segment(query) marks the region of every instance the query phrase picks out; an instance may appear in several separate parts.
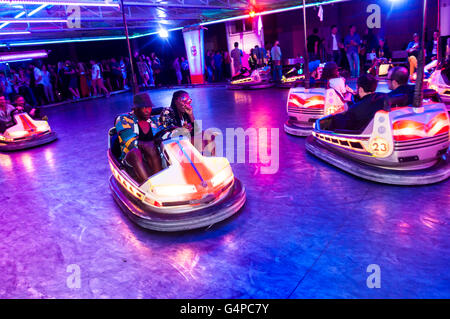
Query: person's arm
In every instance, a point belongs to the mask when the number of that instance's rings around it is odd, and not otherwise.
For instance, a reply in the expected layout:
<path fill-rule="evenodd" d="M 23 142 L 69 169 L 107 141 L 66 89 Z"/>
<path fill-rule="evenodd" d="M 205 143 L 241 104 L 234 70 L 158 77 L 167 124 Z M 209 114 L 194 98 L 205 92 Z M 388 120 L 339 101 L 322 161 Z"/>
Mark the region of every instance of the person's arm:
<path fill-rule="evenodd" d="M 119 117 L 119 118 L 116 124 L 116 130 L 121 142 L 121 146 L 128 151 L 136 147 L 138 142 L 138 135 L 134 131 L 134 123 L 132 119 L 127 116 L 123 115 Z"/>
<path fill-rule="evenodd" d="M 160 116 L 159 119 L 159 125 L 165 128 L 167 128 L 173 126 L 177 126 L 173 117 L 173 115 L 170 109 L 168 108 L 167 108 L 162 111 Z"/>
<path fill-rule="evenodd" d="M 37 75 L 37 78 L 35 80 L 36 83 L 39 83 L 42 79 L 42 72 L 39 71 L 35 72 L 35 76 L 37 72 L 38 77 Z"/>

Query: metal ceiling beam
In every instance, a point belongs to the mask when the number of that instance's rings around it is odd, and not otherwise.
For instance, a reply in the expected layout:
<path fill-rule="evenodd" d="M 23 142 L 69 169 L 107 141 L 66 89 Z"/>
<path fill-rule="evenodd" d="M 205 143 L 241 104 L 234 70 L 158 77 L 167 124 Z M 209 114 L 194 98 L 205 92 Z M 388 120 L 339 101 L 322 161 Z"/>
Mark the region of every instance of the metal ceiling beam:
<path fill-rule="evenodd" d="M 151 17 L 136 17 L 132 15 L 130 16 L 127 15 L 127 21 L 156 21 L 160 22 L 182 20 L 200 20 L 199 16 L 177 17 L 167 17 L 163 18 Z M 116 17 L 82 17 L 80 22 L 87 21 L 122 21 L 122 18 Z"/>
<path fill-rule="evenodd" d="M 95 1 L 65 1 L 45 0 L 0 0 L 0 4 L 19 5 L 17 4 L 26 5 L 33 5 L 31 4 L 38 5 L 44 4 L 51 5 L 61 5 L 59 6 L 68 5 L 88 6 L 99 7 L 107 7 L 118 8 L 120 7 L 118 3 L 110 3 Z"/>
<path fill-rule="evenodd" d="M 158 2 L 130 1 L 124 2 L 124 6 L 131 6 L 154 7 L 169 8 L 200 9 L 220 9 L 239 10 L 243 10 L 247 7 L 233 4 L 234 5 L 222 5 L 200 4 L 188 4 L 179 2 L 177 3 L 162 3 Z"/>

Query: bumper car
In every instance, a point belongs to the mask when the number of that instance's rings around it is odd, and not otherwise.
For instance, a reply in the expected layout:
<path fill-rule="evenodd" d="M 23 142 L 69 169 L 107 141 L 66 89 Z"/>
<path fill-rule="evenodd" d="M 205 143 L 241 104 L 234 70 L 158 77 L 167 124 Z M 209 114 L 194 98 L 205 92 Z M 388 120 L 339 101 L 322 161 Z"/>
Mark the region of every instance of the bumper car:
<path fill-rule="evenodd" d="M 15 151 L 34 147 L 52 142 L 57 139 L 56 133 L 52 131 L 47 121 L 37 120 L 32 119 L 27 113 L 14 113 L 12 125 L 8 127 L 3 133 L 0 133 L 0 151 Z"/>
<path fill-rule="evenodd" d="M 449 104 L 450 102 L 450 80 L 443 72 L 442 74 L 442 69 L 438 70 L 435 70 L 427 80 L 428 88 L 437 91 L 442 101 L 443 102 Z"/>
<path fill-rule="evenodd" d="M 271 70 L 270 66 L 265 66 L 252 71 L 251 71 L 246 68 L 242 68 L 239 74 L 233 77 L 230 83 L 226 88 L 233 90 L 258 89 L 262 89 L 272 87 L 275 85 L 271 80 Z"/>
<path fill-rule="evenodd" d="M 300 85 L 304 85 L 305 76 L 303 72 L 303 69 L 299 66 L 295 66 L 285 74 L 282 76 L 280 85 L 279 83 L 277 87 L 284 88 L 291 88 Z"/>
<path fill-rule="evenodd" d="M 288 119 L 284 125 L 285 132 L 291 135 L 300 136 L 309 136 L 313 130 L 313 126 L 316 120 L 328 115 L 339 113 L 347 110 L 347 104 L 343 102 L 334 89 L 315 88 L 307 89 L 300 87 L 296 88 L 291 88 L 288 96 L 287 107 Z"/>
<path fill-rule="evenodd" d="M 173 134 L 177 130 L 171 129 L 160 131 L 155 138 L 161 154 L 164 169 L 149 178 L 141 186 L 136 182 L 132 170 L 119 163 L 120 148 L 115 127 L 109 130 L 109 142 L 108 159 L 112 175 L 110 179 L 110 186 L 115 201 L 130 219 L 141 227 L 152 230 L 166 232 L 181 231 L 207 227 L 224 220 L 238 212 L 245 202 L 246 194 L 244 186 L 234 175 L 227 159 L 219 157 L 204 157 L 194 148 L 189 139 Z"/>
<path fill-rule="evenodd" d="M 316 121 L 312 135 L 307 138 L 306 145 L 307 151 L 328 163 L 344 171 L 364 179 L 381 183 L 397 185 L 422 185 L 436 183 L 447 179 L 450 175 L 449 132 L 449 116 L 444 103 L 428 102 L 418 109 L 410 106 L 392 108 L 388 106 L 383 110 L 378 111 L 368 125 L 361 131 L 336 130 L 332 131 L 322 130 L 320 126 L 321 120 Z"/>

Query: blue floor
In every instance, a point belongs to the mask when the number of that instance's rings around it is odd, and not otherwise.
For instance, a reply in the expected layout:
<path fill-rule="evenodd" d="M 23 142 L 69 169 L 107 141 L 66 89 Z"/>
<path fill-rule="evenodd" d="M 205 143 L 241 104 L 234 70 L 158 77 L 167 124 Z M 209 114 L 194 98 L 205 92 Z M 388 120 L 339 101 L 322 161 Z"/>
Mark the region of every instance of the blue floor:
<path fill-rule="evenodd" d="M 203 128 L 279 128 L 279 171 L 275 174 L 261 174 L 262 163 L 232 164 L 235 174 L 247 188 L 247 203 L 239 214 L 229 220 L 206 229 L 177 234 L 162 234 L 141 229 L 128 220 L 114 202 L 108 186 L 107 133 L 116 115 L 129 109 L 131 95 L 127 94 L 46 109 L 50 124 L 60 137 L 55 143 L 35 149 L 9 154 L 0 154 L 0 298 L 450 298 L 450 183 L 446 182 L 424 187 L 397 187 L 368 182 L 351 176 L 307 154 L 305 150 L 305 139 L 286 135 L 283 130 L 287 90 L 271 89 L 259 91 L 228 91 L 224 88 L 197 88 L 188 90 L 192 97 L 196 117 L 203 120 Z M 369 289 L 366 282 L 369 275 L 367 266 L 376 263 L 381 269 L 381 287 Z M 156 106 L 168 106 L 173 90 L 150 91 Z M 67 284 L 69 265 L 79 265 L 81 282 L 80 289 Z"/>

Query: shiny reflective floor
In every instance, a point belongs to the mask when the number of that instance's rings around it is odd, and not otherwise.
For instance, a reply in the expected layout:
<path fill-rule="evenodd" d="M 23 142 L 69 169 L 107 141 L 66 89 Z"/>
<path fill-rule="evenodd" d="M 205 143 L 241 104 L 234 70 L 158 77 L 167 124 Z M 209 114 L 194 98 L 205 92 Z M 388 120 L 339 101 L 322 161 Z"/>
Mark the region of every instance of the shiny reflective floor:
<path fill-rule="evenodd" d="M 205 229 L 183 233 L 165 234 L 140 229 L 126 218 L 114 202 L 108 186 L 109 170 L 106 157 L 107 133 L 116 115 L 129 109 L 130 93 L 45 110 L 60 140 L 43 147 L 10 154 L 0 154 L 0 298 L 450 298 L 450 186 L 448 182 L 422 187 L 397 187 L 367 182 L 348 175 L 307 154 L 304 139 L 286 135 L 283 131 L 287 90 L 228 91 L 224 88 L 187 89 L 192 96 L 196 117 L 203 120 L 203 127 L 232 128 L 277 128 L 279 132 L 279 170 L 274 174 L 261 174 L 266 163 L 232 163 L 236 175 L 247 188 L 247 202 L 241 212 L 229 220 Z M 370 264 L 380 265 L 380 288 L 367 288 L 367 278 L 372 274 L 366 270 Z M 169 106 L 172 90 L 161 90 L 150 93 L 156 106 Z M 75 278 L 79 266 L 81 284 L 78 289 Z M 270 151 L 278 150 L 275 144 Z"/>

